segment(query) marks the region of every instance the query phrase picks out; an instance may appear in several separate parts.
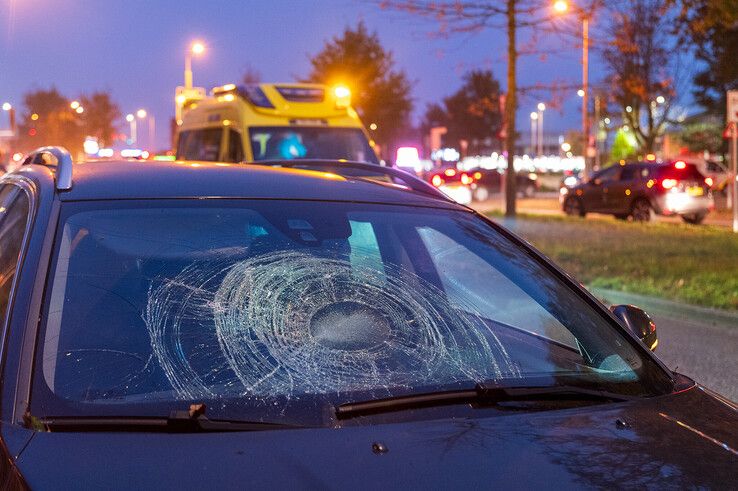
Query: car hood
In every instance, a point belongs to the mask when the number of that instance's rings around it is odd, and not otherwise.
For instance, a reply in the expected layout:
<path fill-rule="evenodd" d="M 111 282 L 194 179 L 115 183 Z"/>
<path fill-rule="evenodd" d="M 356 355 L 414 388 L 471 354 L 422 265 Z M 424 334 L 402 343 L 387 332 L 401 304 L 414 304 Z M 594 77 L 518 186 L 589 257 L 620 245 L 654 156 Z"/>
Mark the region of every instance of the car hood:
<path fill-rule="evenodd" d="M 501 486 L 514 488 L 547 487 L 723 487 L 735 484 L 738 474 L 738 412 L 732 404 L 698 387 L 682 393 L 641 401 L 535 413 L 495 413 L 490 417 L 454 420 L 440 420 L 327 429 L 310 429 L 237 433 L 175 434 L 130 433 L 35 433 L 16 463 L 31 488 L 55 488 L 64 483 L 84 488 L 137 488 L 141 487 L 194 488 L 201 486 L 228 488 L 383 488 L 449 488 Z"/>

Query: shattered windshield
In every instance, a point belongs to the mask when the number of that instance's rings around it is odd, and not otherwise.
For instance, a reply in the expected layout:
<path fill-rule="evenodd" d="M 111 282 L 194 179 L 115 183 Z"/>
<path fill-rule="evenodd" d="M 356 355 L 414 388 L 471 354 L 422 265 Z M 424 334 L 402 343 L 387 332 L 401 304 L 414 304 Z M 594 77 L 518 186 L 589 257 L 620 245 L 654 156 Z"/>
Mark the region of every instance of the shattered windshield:
<path fill-rule="evenodd" d="M 577 384 L 637 395 L 652 394 L 665 375 L 602 317 L 530 256 L 469 212 L 372 204 L 210 199 L 204 200 L 108 201 L 63 204 L 36 363 L 32 408 L 36 415 L 163 415 L 194 402 L 208 403 L 208 416 L 323 424 L 327 406 L 355 397 L 364 399 L 471 386 L 478 382 Z"/>

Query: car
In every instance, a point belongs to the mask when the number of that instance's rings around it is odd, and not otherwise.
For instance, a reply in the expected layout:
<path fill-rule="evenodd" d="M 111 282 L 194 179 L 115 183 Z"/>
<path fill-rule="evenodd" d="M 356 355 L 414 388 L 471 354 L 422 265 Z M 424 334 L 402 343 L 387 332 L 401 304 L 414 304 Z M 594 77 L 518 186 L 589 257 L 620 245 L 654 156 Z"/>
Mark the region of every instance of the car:
<path fill-rule="evenodd" d="M 467 172 L 459 170 L 455 165 L 447 166 L 437 167 L 426 173 L 427 179 L 430 184 L 458 203 L 465 205 L 471 204 L 474 199 L 474 194 L 475 190 L 474 183 L 474 178 Z"/>
<path fill-rule="evenodd" d="M 616 164 L 594 173 L 591 178 L 571 187 L 561 187 L 560 202 L 565 214 L 584 217 L 589 212 L 612 214 L 617 218 L 625 220 L 630 217 L 635 221 L 649 221 L 655 214 L 667 216 L 680 216 L 686 223 L 699 224 L 714 207 L 710 178 L 703 176 L 695 166 L 680 160 L 663 163 L 640 162 Z"/>
<path fill-rule="evenodd" d="M 429 182 L 461 204 L 469 204 L 473 201 L 484 201 L 490 198 L 493 193 L 500 192 L 503 179 L 503 174 L 497 169 L 474 168 L 467 170 L 460 170 L 454 165 L 434 169 L 426 174 Z M 516 178 L 517 194 L 522 197 L 533 198 L 539 187 L 537 174 L 530 172 L 525 173 L 518 173 Z"/>
<path fill-rule="evenodd" d="M 479 167 L 470 169 L 466 172 L 474 179 L 473 185 L 474 193 L 474 197 L 476 201 L 483 201 L 489 198 L 491 194 L 500 192 L 504 173 L 504 169 L 487 169 Z M 529 198 L 534 198 L 539 188 L 538 175 L 533 172 L 516 172 L 516 185 L 517 193 L 520 197 Z"/>
<path fill-rule="evenodd" d="M 4 488 L 390 488 L 635 488 L 720 488 L 736 483 L 738 464 L 738 406 L 665 366 L 652 352 L 658 342 L 656 327 L 646 312 L 627 304 L 608 309 L 577 282 L 516 235 L 405 172 L 372 164 L 329 161 L 290 161 L 249 164 L 115 160 L 73 163 L 67 151 L 51 146 L 31 153 L 21 168 L 0 178 L 0 312 L 3 323 L 0 445 L 0 478 Z"/>
<path fill-rule="evenodd" d="M 713 192 L 718 192 L 727 193 L 729 189 L 728 185 L 730 184 L 730 171 L 725 166 L 725 165 L 715 160 L 706 160 L 697 162 L 697 166 L 701 173 L 711 180 L 712 184 L 711 185 Z"/>

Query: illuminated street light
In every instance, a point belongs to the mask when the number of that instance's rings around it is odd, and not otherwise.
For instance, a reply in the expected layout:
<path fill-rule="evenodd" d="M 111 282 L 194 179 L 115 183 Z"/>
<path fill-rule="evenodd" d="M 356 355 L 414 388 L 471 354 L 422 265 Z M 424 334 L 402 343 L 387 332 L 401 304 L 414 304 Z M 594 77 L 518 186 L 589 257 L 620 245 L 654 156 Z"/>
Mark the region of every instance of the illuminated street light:
<path fill-rule="evenodd" d="M 139 119 L 143 119 L 146 118 L 147 114 L 146 110 L 144 109 L 139 109 L 136 113 L 136 114 Z"/>
<path fill-rule="evenodd" d="M 578 13 L 581 19 L 582 25 L 582 88 L 577 93 L 582 99 L 582 121 L 583 145 L 585 161 L 585 176 L 590 176 L 592 169 L 592 164 L 589 158 L 589 139 L 590 129 L 588 109 L 589 71 L 589 16 L 587 12 L 573 5 L 572 9 Z M 556 13 L 563 14 L 571 9 L 566 0 L 556 0 L 553 4 L 553 8 Z"/>
<path fill-rule="evenodd" d="M 31 116 L 31 120 L 35 121 L 39 119 L 39 115 L 37 113 L 33 113 Z"/>
<path fill-rule="evenodd" d="M 12 109 L 12 105 L 10 103 L 6 102 L 2 104 L 2 110 L 6 111 L 10 111 Z"/>
<path fill-rule="evenodd" d="M 134 144 L 136 142 L 137 132 L 137 124 L 135 116 L 130 113 L 126 115 L 126 120 L 130 125 L 130 144 Z"/>
<path fill-rule="evenodd" d="M 563 142 L 561 146 L 562 151 L 567 152 L 569 152 L 571 149 L 571 144 L 567 143 L 569 142 Z"/>
<path fill-rule="evenodd" d="M 658 97 L 657 95 L 656 102 L 659 104 L 664 104 L 665 102 L 665 98 L 663 96 L 659 95 Z"/>
<path fill-rule="evenodd" d="M 531 125 L 531 154 L 535 154 L 537 146 L 537 123 L 539 115 L 536 111 L 530 113 Z"/>
<path fill-rule="evenodd" d="M 84 112 L 84 108 L 81 106 L 77 106 L 75 110 L 76 113 L 78 114 L 82 114 Z"/>
<path fill-rule="evenodd" d="M 542 101 L 536 105 L 538 110 L 537 112 L 538 116 L 537 131 L 538 129 L 537 141 L 538 145 L 537 152 L 538 156 L 543 154 L 543 125 L 544 113 L 546 106 Z"/>
<path fill-rule="evenodd" d="M 77 110 L 80 106 L 80 102 L 75 100 L 76 101 L 71 102 L 70 107 L 72 108 L 70 109 Z"/>
<path fill-rule="evenodd" d="M 185 88 L 189 89 L 193 87 L 192 60 L 192 55 L 198 56 L 204 53 L 205 47 L 203 43 L 199 41 L 194 41 L 186 52 L 185 57 L 185 63 L 184 84 Z"/>
<path fill-rule="evenodd" d="M 370 129 L 370 130 L 374 131 L 377 130 L 378 127 L 376 123 L 371 123 L 369 127 Z"/>
<path fill-rule="evenodd" d="M 558 0 L 554 2 L 553 7 L 556 12 L 562 14 L 560 13 L 565 13 L 568 9 L 568 3 L 564 0 Z"/>
<path fill-rule="evenodd" d="M 193 54 L 198 55 L 202 54 L 205 50 L 205 47 L 203 43 L 199 42 L 194 42 L 191 47 L 191 50 Z"/>

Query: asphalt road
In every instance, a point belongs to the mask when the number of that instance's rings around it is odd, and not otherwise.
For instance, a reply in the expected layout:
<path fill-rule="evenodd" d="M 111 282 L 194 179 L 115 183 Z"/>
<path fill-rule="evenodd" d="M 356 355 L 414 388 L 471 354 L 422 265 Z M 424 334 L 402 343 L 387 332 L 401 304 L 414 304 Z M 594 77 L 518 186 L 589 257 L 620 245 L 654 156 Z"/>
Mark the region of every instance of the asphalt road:
<path fill-rule="evenodd" d="M 738 326 L 733 327 L 702 324 L 694 320 L 674 318 L 654 315 L 659 341 L 656 353 L 668 367 L 693 378 L 702 385 L 715 391 L 734 401 L 738 401 Z"/>

